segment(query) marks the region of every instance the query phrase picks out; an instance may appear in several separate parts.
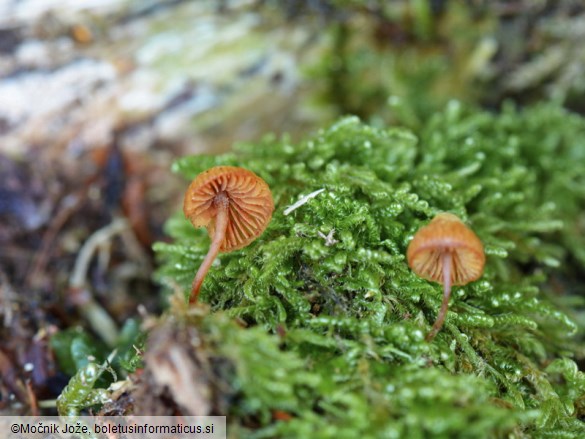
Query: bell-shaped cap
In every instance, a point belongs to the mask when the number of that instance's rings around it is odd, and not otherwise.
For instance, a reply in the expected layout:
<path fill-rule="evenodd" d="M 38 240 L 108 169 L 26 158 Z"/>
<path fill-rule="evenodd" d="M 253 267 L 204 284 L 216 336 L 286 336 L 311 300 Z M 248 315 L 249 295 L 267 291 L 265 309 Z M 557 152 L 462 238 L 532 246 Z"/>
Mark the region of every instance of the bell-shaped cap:
<path fill-rule="evenodd" d="M 228 204 L 228 222 L 224 239 L 220 251 L 227 252 L 244 247 L 258 237 L 265 229 L 270 221 L 274 207 L 272 196 L 269 188 L 265 181 L 249 170 L 231 166 L 219 166 L 210 169 L 198 175 L 191 183 L 185 194 L 183 209 L 185 215 L 195 227 L 206 227 L 210 236 L 214 237 L 215 221 L 218 210 L 218 203 L 221 198 L 223 203 L 226 197 L 216 197 L 222 193 L 227 196 Z"/>
<path fill-rule="evenodd" d="M 470 229 L 456 216 L 450 213 L 438 213 L 429 224 L 419 229 L 410 243 L 407 252 L 408 264 L 417 275 L 425 279 L 443 284 L 443 256 L 447 253 L 451 253 L 451 285 L 464 285 L 481 277 L 485 263 L 485 256 L 483 246 L 476 234 Z"/>

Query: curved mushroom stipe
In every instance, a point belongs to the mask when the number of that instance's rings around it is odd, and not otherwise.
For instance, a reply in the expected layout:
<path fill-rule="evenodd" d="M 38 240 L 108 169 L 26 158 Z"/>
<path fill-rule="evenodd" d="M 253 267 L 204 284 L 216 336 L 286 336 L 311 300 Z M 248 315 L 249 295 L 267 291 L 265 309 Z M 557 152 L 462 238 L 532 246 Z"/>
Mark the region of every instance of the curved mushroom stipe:
<path fill-rule="evenodd" d="M 185 195 L 183 209 L 185 215 L 195 227 L 206 227 L 212 240 L 209 250 L 196 274 L 192 284 L 190 299 L 191 304 L 196 303 L 202 283 L 214 260 L 220 252 L 228 252 L 245 247 L 259 236 L 265 229 L 270 221 L 274 207 L 269 187 L 263 180 L 251 171 L 242 168 L 229 166 L 219 166 L 210 169 L 198 175 L 189 186 Z"/>
<path fill-rule="evenodd" d="M 222 192 L 216 196 L 214 203 L 217 204 L 217 216 L 215 222 L 215 228 L 211 244 L 207 254 L 198 270 L 192 283 L 192 287 L 190 296 L 189 303 L 194 305 L 197 301 L 201 285 L 206 275 L 220 251 L 222 244 L 223 244 L 228 223 L 228 214 L 229 201 L 226 195 Z"/>
<path fill-rule="evenodd" d="M 431 341 L 440 330 L 446 317 L 452 285 L 464 285 L 481 277 L 485 263 L 485 256 L 482 243 L 472 230 L 467 227 L 457 216 L 449 213 L 438 213 L 429 224 L 419 229 L 410 243 L 407 252 L 407 258 L 410 268 L 419 276 L 430 281 L 443 284 L 443 301 L 436 320 L 425 340 Z"/>
<path fill-rule="evenodd" d="M 442 257 L 443 259 L 443 300 L 437 318 L 425 340 L 428 342 L 432 341 L 443 325 L 448 311 L 448 307 L 451 291 L 451 279 L 452 257 L 451 252 L 445 252 Z"/>

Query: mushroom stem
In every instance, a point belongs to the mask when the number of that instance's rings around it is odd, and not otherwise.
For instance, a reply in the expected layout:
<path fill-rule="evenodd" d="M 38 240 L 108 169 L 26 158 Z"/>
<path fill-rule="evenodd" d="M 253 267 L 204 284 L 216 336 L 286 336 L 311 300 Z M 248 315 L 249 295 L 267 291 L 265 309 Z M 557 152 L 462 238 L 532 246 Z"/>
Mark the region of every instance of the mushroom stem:
<path fill-rule="evenodd" d="M 449 300 L 451 292 L 451 280 L 452 258 L 452 253 L 449 251 L 445 251 L 442 256 L 443 274 L 443 300 L 436 320 L 431 330 L 427 336 L 426 341 L 431 342 L 442 327 L 446 317 L 448 309 Z"/>
<path fill-rule="evenodd" d="M 214 198 L 214 203 L 217 207 L 217 215 L 215 219 L 215 228 L 213 238 L 207 254 L 197 272 L 193 281 L 189 303 L 192 304 L 196 303 L 198 298 L 200 288 L 205 277 L 218 254 L 225 238 L 229 217 L 228 211 L 229 205 L 229 200 L 225 192 L 221 192 Z"/>

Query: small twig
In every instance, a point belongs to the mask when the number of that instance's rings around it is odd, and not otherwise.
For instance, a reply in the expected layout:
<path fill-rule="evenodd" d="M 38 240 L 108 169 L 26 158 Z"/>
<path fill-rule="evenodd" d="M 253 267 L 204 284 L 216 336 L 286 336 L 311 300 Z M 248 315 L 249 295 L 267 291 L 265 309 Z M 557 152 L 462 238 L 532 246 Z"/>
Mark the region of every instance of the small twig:
<path fill-rule="evenodd" d="M 109 243 L 112 238 L 117 234 L 123 233 L 128 227 L 128 222 L 124 219 L 118 218 L 107 226 L 94 232 L 84 244 L 79 252 L 69 283 L 71 291 L 77 296 L 75 302 L 92 327 L 108 345 L 114 346 L 118 338 L 118 329 L 116 324 L 112 318 L 107 312 L 93 297 L 86 287 L 87 274 L 92 257 L 100 248 Z"/>
<path fill-rule="evenodd" d="M 325 189 L 323 188 L 304 196 L 299 200 L 284 210 L 284 215 L 288 215 L 295 210 L 305 204 L 311 199 L 315 197 L 321 193 L 325 191 Z"/>
<path fill-rule="evenodd" d="M 70 287 L 75 288 L 83 288 L 86 281 L 88 268 L 92 258 L 97 249 L 103 245 L 116 235 L 120 233 L 128 227 L 127 221 L 123 219 L 116 219 L 107 226 L 94 232 L 90 237 L 83 245 L 76 260 L 72 276 L 70 278 Z"/>
<path fill-rule="evenodd" d="M 339 241 L 334 238 L 335 229 L 331 229 L 331 231 L 326 235 L 320 231 L 317 232 L 318 236 L 325 240 L 325 246 L 332 246 L 338 243 Z"/>

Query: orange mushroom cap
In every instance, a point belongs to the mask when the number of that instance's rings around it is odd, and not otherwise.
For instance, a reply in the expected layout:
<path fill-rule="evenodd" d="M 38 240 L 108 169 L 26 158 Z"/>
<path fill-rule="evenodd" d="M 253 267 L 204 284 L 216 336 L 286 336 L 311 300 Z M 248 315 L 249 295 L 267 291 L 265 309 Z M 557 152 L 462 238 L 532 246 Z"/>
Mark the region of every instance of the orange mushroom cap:
<path fill-rule="evenodd" d="M 481 277 L 485 263 L 485 256 L 483 246 L 476 234 L 470 229 L 456 216 L 450 213 L 438 213 L 429 224 L 419 229 L 410 243 L 407 252 L 408 264 L 415 273 L 425 279 L 439 283 L 443 283 L 443 254 L 450 252 L 452 256 L 451 285 L 464 285 Z"/>
<path fill-rule="evenodd" d="M 213 238 L 215 230 L 215 219 L 217 215 L 218 207 L 216 201 L 217 195 L 224 193 L 228 200 L 228 222 L 224 239 L 220 248 L 220 252 L 227 252 L 244 247 L 254 240 L 264 231 L 271 219 L 274 205 L 270 190 L 265 181 L 249 170 L 231 166 L 219 166 L 210 169 L 200 174 L 192 181 L 185 194 L 183 209 L 185 215 L 195 227 L 207 227 L 209 236 Z"/>

